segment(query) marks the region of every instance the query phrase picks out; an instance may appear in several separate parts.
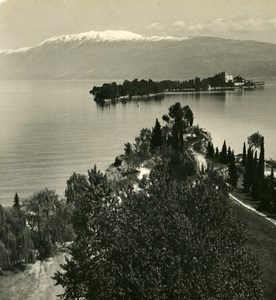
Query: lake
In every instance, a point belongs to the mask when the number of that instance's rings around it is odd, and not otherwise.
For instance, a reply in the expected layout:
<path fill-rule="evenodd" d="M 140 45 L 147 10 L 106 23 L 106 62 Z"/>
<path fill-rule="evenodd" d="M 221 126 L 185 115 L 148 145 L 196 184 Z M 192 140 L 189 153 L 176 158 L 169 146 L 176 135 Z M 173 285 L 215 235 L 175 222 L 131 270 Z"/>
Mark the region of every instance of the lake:
<path fill-rule="evenodd" d="M 144 127 L 153 128 L 156 117 L 161 121 L 163 114 L 167 113 L 168 107 L 178 101 L 185 105 L 189 105 L 194 112 L 195 122 L 212 133 L 214 145 L 221 148 L 224 139 L 234 149 L 236 154 L 242 152 L 243 143 L 252 132 L 260 131 L 265 137 L 266 158 L 276 158 L 276 139 L 274 139 L 276 124 L 276 79 L 261 79 L 267 82 L 265 89 L 259 89 L 252 91 L 230 91 L 217 93 L 185 94 L 166 95 L 162 101 L 140 101 L 139 107 L 136 101 L 103 108 L 96 105 L 88 91 L 95 85 L 102 85 L 103 81 L 0 81 L 0 205 L 12 205 L 15 192 L 23 199 L 44 188 L 55 189 L 59 195 L 63 196 L 67 180 L 73 172 L 85 173 L 96 164 L 101 170 L 105 170 L 114 160 L 115 156 L 123 152 L 124 142 L 134 142 L 135 136 L 139 135 L 140 129 Z"/>

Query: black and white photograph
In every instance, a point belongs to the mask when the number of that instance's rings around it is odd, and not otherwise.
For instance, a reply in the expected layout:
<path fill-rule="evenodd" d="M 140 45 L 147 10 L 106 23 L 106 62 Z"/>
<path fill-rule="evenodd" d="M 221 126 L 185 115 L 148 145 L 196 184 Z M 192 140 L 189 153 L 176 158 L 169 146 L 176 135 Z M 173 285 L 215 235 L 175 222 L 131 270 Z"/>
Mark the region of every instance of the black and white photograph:
<path fill-rule="evenodd" d="M 276 300 L 276 0 L 6 0 L 0 0 L 0 300 Z"/>

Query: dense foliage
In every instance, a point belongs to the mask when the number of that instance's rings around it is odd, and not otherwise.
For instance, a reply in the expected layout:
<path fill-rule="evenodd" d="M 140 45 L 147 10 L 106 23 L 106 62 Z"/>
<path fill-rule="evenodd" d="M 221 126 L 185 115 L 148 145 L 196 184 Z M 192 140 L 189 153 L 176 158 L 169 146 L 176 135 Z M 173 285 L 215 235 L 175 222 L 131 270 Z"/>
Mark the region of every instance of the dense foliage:
<path fill-rule="evenodd" d="M 24 215 L 19 206 L 20 205 L 10 208 L 5 208 L 0 205 L 0 269 L 6 269 L 10 268 L 15 265 L 23 263 L 25 264 L 35 261 L 35 255 L 33 242 L 32 237 L 32 233 L 30 229 L 26 224 L 26 219 Z M 15 196 L 16 201 L 19 199 Z"/>
<path fill-rule="evenodd" d="M 258 267 L 250 252 L 245 246 L 245 234 L 242 225 L 234 218 L 230 208 L 224 183 L 213 171 L 204 174 L 191 185 L 172 177 L 170 171 L 164 166 L 159 166 L 152 171 L 149 181 L 144 182 L 143 190 L 135 194 L 130 187 L 119 195 L 114 193 L 107 178 L 95 168 L 89 172 L 88 186 L 84 183 L 75 201 L 75 209 L 73 223 L 77 236 L 71 252 L 72 256 L 63 266 L 64 272 L 56 272 L 55 280 L 65 288 L 62 299 L 231 299 L 262 299 L 262 291 Z"/>
<path fill-rule="evenodd" d="M 35 194 L 29 199 L 27 199 L 20 205 L 19 197 L 16 192 L 13 207 L 9 207 L 5 208 L 0 205 L 0 269 L 9 269 L 17 265 L 22 266 L 35 261 L 37 257 L 41 259 L 46 258 L 53 255 L 55 251 L 57 243 L 63 243 L 67 241 L 71 241 L 74 237 L 71 221 L 71 217 L 73 209 L 73 204 L 64 200 L 59 200 L 57 194 L 51 190 L 45 189 Z"/>
<path fill-rule="evenodd" d="M 38 249 L 40 258 L 45 258 L 53 255 L 54 253 L 56 242 L 63 243 L 67 241 L 71 241 L 74 235 L 71 224 L 70 225 L 72 210 L 72 205 L 64 200 L 59 200 L 57 195 L 54 190 L 50 190 L 46 189 L 34 194 L 31 198 L 24 201 L 23 206 L 26 219 L 28 223 L 28 227 L 32 230 L 33 234 L 34 246 Z"/>

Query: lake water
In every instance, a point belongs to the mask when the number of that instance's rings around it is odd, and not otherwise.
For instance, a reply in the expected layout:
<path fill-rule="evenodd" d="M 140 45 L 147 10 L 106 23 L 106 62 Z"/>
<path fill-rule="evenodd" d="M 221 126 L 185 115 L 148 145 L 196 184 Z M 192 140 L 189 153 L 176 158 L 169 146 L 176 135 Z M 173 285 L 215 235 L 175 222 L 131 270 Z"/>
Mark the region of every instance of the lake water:
<path fill-rule="evenodd" d="M 115 156 L 123 152 L 124 142 L 133 142 L 142 127 L 153 127 L 156 117 L 160 120 L 167 111 L 169 106 L 178 101 L 185 105 L 189 105 L 194 113 L 196 123 L 212 133 L 214 145 L 221 148 L 224 138 L 237 154 L 242 151 L 243 143 L 252 132 L 260 131 L 265 137 L 266 158 L 276 158 L 276 141 L 275 137 L 276 119 L 276 80 L 269 79 L 265 89 L 241 92 L 209 93 L 177 95 L 168 95 L 161 101 L 150 101 L 140 102 L 140 106 L 135 102 L 102 108 L 96 105 L 88 91 L 95 85 L 101 85 L 103 81 L 94 82 L 82 81 L 10 81 L 0 82 L 0 204 L 11 205 L 16 191 L 22 199 L 45 187 L 56 190 L 63 197 L 66 185 L 66 181 L 74 171 L 84 173 L 95 164 L 103 170 L 114 161 Z"/>

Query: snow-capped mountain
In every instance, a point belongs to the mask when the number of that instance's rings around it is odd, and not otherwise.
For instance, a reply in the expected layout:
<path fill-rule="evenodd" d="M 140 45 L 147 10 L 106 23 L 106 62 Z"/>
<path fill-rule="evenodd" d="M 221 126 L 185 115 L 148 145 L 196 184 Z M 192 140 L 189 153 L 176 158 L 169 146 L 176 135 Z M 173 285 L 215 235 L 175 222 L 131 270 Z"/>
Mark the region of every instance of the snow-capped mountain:
<path fill-rule="evenodd" d="M 185 37 L 163 36 L 146 36 L 127 31 L 119 30 L 107 30 L 105 31 L 91 31 L 77 34 L 73 34 L 56 36 L 49 38 L 44 41 L 33 47 L 26 47 L 14 50 L 10 49 L 6 49 L 0 50 L 0 54 L 7 54 L 25 52 L 34 48 L 52 44 L 65 43 L 76 43 L 91 42 L 95 43 L 100 42 L 111 42 L 134 41 L 138 42 L 145 41 L 153 42 L 166 41 L 182 41 L 188 39 L 192 37 Z"/>
<path fill-rule="evenodd" d="M 180 41 L 188 39 L 188 37 L 184 37 L 162 36 L 152 36 L 148 37 L 143 35 L 127 31 L 119 30 L 114 31 L 112 30 L 107 30 L 105 31 L 91 31 L 83 33 L 77 34 L 67 35 L 63 35 L 50 38 L 40 44 L 41 45 L 46 43 L 59 42 L 68 42 L 72 41 L 79 42 L 89 41 L 98 42 L 108 42 L 129 41 L 158 41 L 167 40 L 176 41 Z"/>
<path fill-rule="evenodd" d="M 143 35 L 121 30 L 115 31 L 108 30 L 104 31 L 92 31 L 84 33 L 58 36 L 50 38 L 32 47 L 13 50 L 0 50 L 0 79 L 80 79 L 119 78 L 125 79 L 142 78 L 153 78 L 157 79 L 166 78 L 188 78 L 196 76 L 207 76 L 225 70 L 230 73 L 243 75 L 247 77 L 254 76 L 276 76 L 276 45 L 272 44 L 249 41 L 228 40 L 224 39 L 207 37 L 192 37 L 154 36 L 148 37 Z"/>

